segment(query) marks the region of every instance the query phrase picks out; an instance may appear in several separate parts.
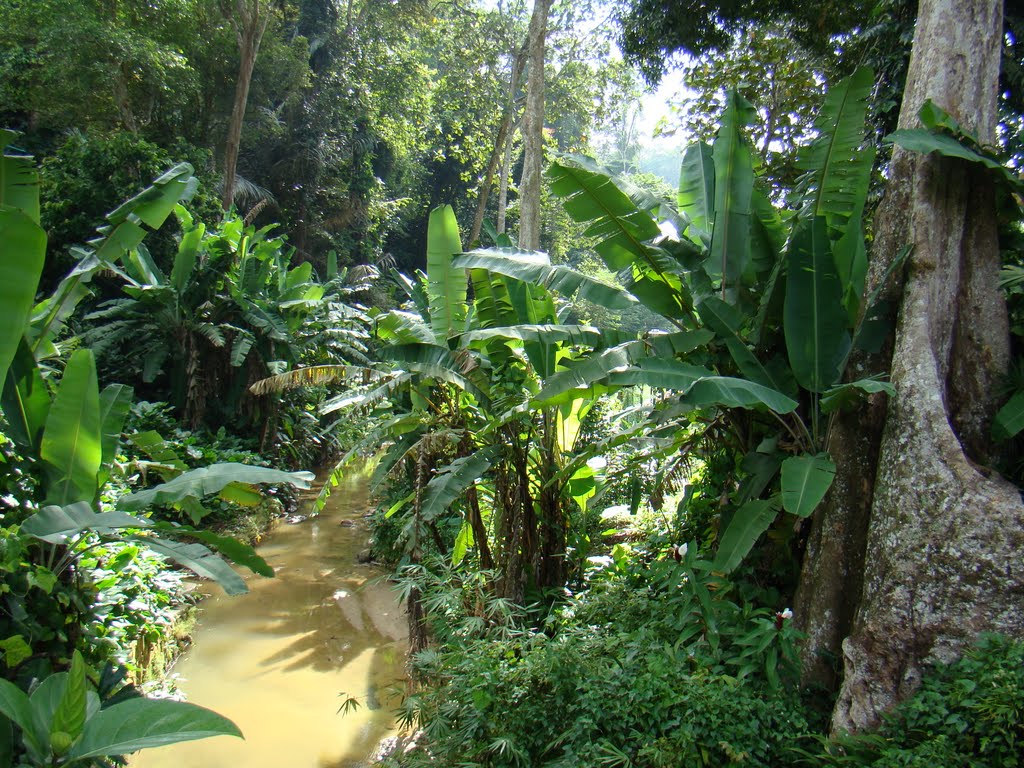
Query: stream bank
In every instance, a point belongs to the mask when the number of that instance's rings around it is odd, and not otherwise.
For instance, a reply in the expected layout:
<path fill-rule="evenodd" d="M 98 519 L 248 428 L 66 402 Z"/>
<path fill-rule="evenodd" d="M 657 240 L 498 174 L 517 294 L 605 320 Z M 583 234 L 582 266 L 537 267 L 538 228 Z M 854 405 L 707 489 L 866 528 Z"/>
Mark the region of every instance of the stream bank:
<path fill-rule="evenodd" d="M 406 621 L 383 569 L 356 561 L 370 534 L 363 516 L 369 507 L 365 478 L 354 472 L 335 490 L 321 515 L 293 525 L 281 524 L 265 537 L 258 550 L 275 570 L 276 578 L 249 577 L 249 594 L 232 598 L 215 593 L 201 603 L 192 647 L 173 669 L 177 687 L 193 702 L 219 712 L 237 722 L 247 740 L 220 737 L 143 752 L 132 760 L 133 768 L 216 768 L 241 764 L 251 768 L 352 768 L 363 764 L 393 727 L 391 690 L 404 691 Z M 337 710 L 350 694 L 363 705 L 356 711 L 342 716 Z"/>

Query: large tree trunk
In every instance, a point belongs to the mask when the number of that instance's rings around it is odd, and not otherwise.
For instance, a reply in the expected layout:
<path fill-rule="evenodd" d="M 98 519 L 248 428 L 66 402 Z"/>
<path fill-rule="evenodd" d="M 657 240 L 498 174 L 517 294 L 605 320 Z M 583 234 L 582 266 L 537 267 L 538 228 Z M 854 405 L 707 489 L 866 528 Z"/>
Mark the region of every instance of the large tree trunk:
<path fill-rule="evenodd" d="M 994 401 L 993 388 L 1008 359 L 1007 315 L 998 290 L 998 251 L 991 181 L 954 161 L 933 156 L 912 156 L 897 149 L 890 172 L 886 213 L 880 214 L 878 232 L 882 263 L 903 243 L 913 247 L 901 301 L 893 355 L 892 380 L 897 394 L 889 403 L 878 457 L 864 567 L 863 591 L 850 636 L 843 643 L 845 676 L 832 721 L 835 731 L 873 727 L 883 712 L 916 689 L 926 664 L 955 658 L 962 647 L 986 629 L 1018 634 L 1024 629 L 1024 573 L 1019 562 L 1024 536 L 1024 509 L 1018 488 L 981 468 Z M 1002 35 L 1002 12 L 999 0 L 922 0 L 900 120 L 901 128 L 916 125 L 918 109 L 928 97 L 986 142 L 994 143 L 997 87 Z"/>
<path fill-rule="evenodd" d="M 233 205 L 236 183 L 236 171 L 242 130 L 252 76 L 261 41 L 270 17 L 270 4 L 264 5 L 264 0 L 235 0 L 231 17 L 235 28 L 240 57 L 239 73 L 237 78 L 232 112 L 229 123 L 225 149 L 222 206 L 226 212 Z"/>
<path fill-rule="evenodd" d="M 535 0 L 528 35 L 528 73 L 526 103 L 523 121 L 524 163 L 519 191 L 520 207 L 519 248 L 538 250 L 540 243 L 540 196 L 543 153 L 545 40 L 551 0 Z"/>

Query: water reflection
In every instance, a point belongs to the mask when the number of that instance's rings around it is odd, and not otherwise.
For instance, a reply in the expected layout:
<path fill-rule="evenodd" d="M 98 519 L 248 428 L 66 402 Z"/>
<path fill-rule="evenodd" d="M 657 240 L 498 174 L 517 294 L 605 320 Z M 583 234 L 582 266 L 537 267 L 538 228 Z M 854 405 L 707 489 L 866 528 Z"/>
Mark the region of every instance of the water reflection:
<path fill-rule="evenodd" d="M 361 516 L 367 508 L 365 480 L 356 477 L 337 489 L 320 517 L 295 525 L 282 525 L 268 537 L 258 551 L 275 568 L 275 579 L 250 578 L 250 594 L 231 599 L 219 594 L 204 601 L 192 648 L 174 669 L 189 700 L 233 718 L 245 735 L 246 741 L 221 737 L 144 752 L 132 760 L 132 768 L 224 768 L 237 765 L 252 768 L 351 768 L 361 764 L 392 725 L 387 692 L 401 683 L 406 624 L 391 587 L 380 579 L 380 570 L 356 563 L 356 553 L 365 546 L 367 533 Z M 337 715 L 344 694 L 356 696 L 364 706 L 354 713 Z"/>

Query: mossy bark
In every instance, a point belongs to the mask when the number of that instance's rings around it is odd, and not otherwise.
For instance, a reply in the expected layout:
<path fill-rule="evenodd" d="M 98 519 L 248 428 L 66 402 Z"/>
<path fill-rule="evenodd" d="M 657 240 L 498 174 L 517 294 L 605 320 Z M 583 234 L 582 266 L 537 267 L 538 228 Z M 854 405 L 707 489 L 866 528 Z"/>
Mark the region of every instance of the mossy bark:
<path fill-rule="evenodd" d="M 893 229 L 878 236 L 912 245 L 896 331 L 891 379 L 897 393 L 888 405 L 874 482 L 860 602 L 849 637 L 843 641 L 844 678 L 832 723 L 836 731 L 874 727 L 882 713 L 914 690 L 927 663 L 951 660 L 982 631 L 1024 632 L 1024 572 L 1019 563 L 1024 537 L 1024 509 L 1018 488 L 983 467 L 990 454 L 988 428 L 995 401 L 994 388 L 1008 358 L 1006 311 L 998 292 L 998 256 L 991 179 L 955 161 L 933 156 L 912 156 L 896 150 L 887 193 L 903 212 L 879 223 Z M 922 0 L 900 121 L 901 127 L 915 127 L 918 110 L 928 97 L 986 142 L 995 142 L 996 96 L 1002 39 L 1002 7 L 995 0 Z"/>

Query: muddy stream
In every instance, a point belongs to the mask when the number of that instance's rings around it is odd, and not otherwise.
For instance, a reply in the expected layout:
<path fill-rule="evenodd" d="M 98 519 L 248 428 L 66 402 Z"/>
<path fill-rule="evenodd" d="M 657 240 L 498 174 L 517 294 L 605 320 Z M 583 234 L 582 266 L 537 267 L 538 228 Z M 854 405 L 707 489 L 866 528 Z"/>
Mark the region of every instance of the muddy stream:
<path fill-rule="evenodd" d="M 406 635 L 405 618 L 379 568 L 356 563 L 356 554 L 367 546 L 368 530 L 362 516 L 368 509 L 366 479 L 354 473 L 335 490 L 320 516 L 297 524 L 281 524 L 265 538 L 257 550 L 274 567 L 276 578 L 249 577 L 250 593 L 235 598 L 216 593 L 202 602 L 191 648 L 171 671 L 188 700 L 226 715 L 240 727 L 246 739 L 219 737 L 141 752 L 131 760 L 131 768 L 352 768 L 363 765 L 379 742 L 394 729 L 388 700 L 401 685 Z M 361 705 L 356 712 L 338 714 L 345 694 L 357 697 Z"/>

